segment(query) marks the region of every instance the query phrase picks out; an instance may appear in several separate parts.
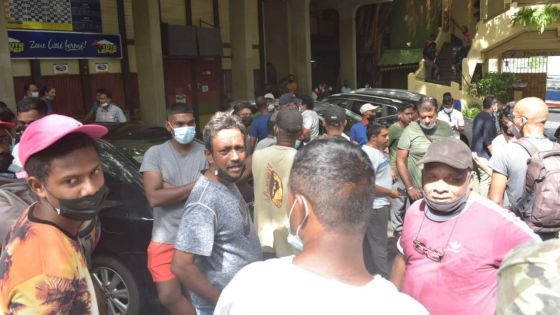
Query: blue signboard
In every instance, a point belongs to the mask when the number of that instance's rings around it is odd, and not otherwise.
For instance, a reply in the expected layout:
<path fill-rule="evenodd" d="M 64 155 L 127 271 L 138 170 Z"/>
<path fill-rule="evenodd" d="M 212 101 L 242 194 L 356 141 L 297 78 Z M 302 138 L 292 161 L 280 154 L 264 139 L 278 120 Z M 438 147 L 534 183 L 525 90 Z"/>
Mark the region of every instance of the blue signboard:
<path fill-rule="evenodd" d="M 98 59 L 103 58 L 122 59 L 122 51 L 120 35 L 115 35 L 95 33 L 60 32 L 46 31 L 8 30 L 8 37 L 10 54 L 12 59 Z"/>

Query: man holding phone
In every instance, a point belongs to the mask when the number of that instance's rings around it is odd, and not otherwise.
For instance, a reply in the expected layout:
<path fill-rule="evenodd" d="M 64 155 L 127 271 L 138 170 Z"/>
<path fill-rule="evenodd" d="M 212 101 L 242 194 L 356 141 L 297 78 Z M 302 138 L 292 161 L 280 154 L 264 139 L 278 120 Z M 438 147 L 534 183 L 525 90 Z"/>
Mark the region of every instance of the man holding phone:
<path fill-rule="evenodd" d="M 372 205 L 374 214 L 368 225 L 364 241 L 364 259 L 369 272 L 373 274 L 378 274 L 386 278 L 388 276 L 387 253 L 387 222 L 388 224 L 391 205 L 391 198 L 400 198 L 403 194 L 397 190 L 392 190 L 392 177 L 388 155 L 384 152 L 387 147 L 389 138 L 389 132 L 387 126 L 379 123 L 373 123 L 368 126 L 367 133 L 368 141 L 362 148 L 370 160 L 375 171 L 375 184 L 374 192 L 376 197 Z"/>

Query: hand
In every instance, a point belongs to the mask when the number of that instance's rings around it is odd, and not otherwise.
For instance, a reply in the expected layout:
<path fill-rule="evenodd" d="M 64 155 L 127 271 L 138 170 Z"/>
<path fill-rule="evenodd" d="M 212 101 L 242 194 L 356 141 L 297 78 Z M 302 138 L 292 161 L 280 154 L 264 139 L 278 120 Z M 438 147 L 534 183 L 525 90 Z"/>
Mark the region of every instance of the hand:
<path fill-rule="evenodd" d="M 392 190 L 394 191 L 391 191 L 390 197 L 393 198 L 398 198 L 402 197 L 401 193 L 397 190 Z"/>
<path fill-rule="evenodd" d="M 396 183 L 398 179 L 397 171 L 395 169 L 391 168 L 392 182 L 392 183 Z"/>
<path fill-rule="evenodd" d="M 407 191 L 408 196 L 414 201 L 415 201 L 422 198 L 422 193 L 415 187 L 410 187 Z"/>

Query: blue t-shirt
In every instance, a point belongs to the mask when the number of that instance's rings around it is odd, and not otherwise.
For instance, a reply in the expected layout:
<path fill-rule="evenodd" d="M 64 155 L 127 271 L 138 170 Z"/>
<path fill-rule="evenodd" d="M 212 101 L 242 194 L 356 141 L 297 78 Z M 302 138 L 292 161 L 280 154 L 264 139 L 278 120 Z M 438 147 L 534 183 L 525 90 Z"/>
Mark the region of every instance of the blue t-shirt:
<path fill-rule="evenodd" d="M 271 114 L 267 114 L 260 117 L 253 122 L 249 130 L 249 136 L 257 138 L 257 142 L 267 137 L 268 135 L 268 123 L 271 117 Z"/>
<path fill-rule="evenodd" d="M 360 147 L 366 143 L 368 139 L 367 138 L 367 125 L 365 125 L 361 122 L 359 122 L 354 124 L 351 128 L 351 132 L 350 137 L 351 141 L 355 141 L 358 143 Z"/>
<path fill-rule="evenodd" d="M 497 136 L 497 132 L 493 116 L 488 112 L 483 111 L 475 117 L 473 124 L 472 139 L 472 143 L 471 147 L 472 151 L 477 153 L 478 156 L 483 158 L 490 159 L 491 155 L 487 148 L 491 144 L 493 139 Z"/>
<path fill-rule="evenodd" d="M 462 105 L 460 100 L 456 99 L 453 101 L 453 105 L 454 109 L 459 110 L 457 111 L 462 111 Z"/>

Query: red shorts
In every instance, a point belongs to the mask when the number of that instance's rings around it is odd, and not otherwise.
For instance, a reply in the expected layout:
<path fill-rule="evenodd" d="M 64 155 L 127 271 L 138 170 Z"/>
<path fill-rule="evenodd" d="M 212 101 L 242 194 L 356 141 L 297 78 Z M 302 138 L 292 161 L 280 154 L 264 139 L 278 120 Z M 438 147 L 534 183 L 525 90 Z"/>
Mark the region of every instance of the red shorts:
<path fill-rule="evenodd" d="M 163 282 L 171 280 L 176 277 L 171 270 L 171 265 L 175 249 L 173 244 L 168 244 L 155 242 L 151 241 L 147 250 L 148 262 L 148 269 L 152 277 L 154 282 Z"/>

